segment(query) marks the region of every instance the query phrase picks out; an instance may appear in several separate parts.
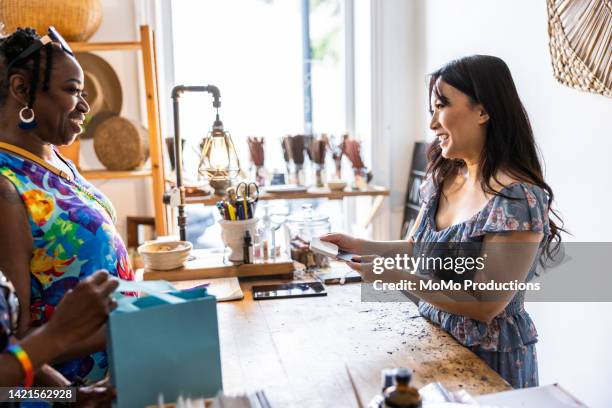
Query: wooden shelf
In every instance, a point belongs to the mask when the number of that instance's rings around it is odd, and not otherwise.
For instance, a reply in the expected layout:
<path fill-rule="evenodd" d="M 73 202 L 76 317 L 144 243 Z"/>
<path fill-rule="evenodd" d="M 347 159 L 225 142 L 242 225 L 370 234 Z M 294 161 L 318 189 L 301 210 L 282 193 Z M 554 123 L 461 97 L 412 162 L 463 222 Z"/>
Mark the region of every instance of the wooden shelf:
<path fill-rule="evenodd" d="M 191 260 L 186 262 L 184 266 L 178 269 L 166 271 L 162 271 L 149 269 L 140 269 L 136 271 L 136 276 L 143 276 L 143 280 L 159 280 L 178 281 L 198 279 L 205 279 L 225 277 L 245 277 L 268 276 L 283 276 L 292 275 L 295 268 L 292 260 L 287 258 L 279 258 L 275 260 L 261 261 L 251 264 L 232 263 L 224 260 L 224 254 L 220 253 L 212 253 L 208 250 L 194 250 L 190 253 L 195 257 Z"/>
<path fill-rule="evenodd" d="M 332 191 L 327 188 L 311 188 L 305 192 L 261 193 L 260 200 L 296 199 L 310 199 L 325 198 L 335 200 L 342 199 L 346 197 L 369 196 L 389 196 L 389 190 L 380 186 L 368 186 L 367 190 L 353 190 L 349 188 L 341 191 Z M 215 195 L 202 196 L 197 193 L 189 194 L 186 195 L 186 204 L 200 204 L 213 205 L 221 199 Z"/>
<path fill-rule="evenodd" d="M 77 52 L 100 51 L 111 51 L 134 50 L 139 50 L 142 48 L 142 44 L 139 42 L 114 42 L 110 43 L 102 42 L 98 43 L 78 42 L 74 42 L 69 44 L 73 51 Z"/>
<path fill-rule="evenodd" d="M 112 179 L 116 179 L 141 178 L 148 177 L 152 175 L 152 171 L 150 170 L 121 171 L 97 170 L 86 170 L 80 172 L 85 178 L 89 180 Z"/>

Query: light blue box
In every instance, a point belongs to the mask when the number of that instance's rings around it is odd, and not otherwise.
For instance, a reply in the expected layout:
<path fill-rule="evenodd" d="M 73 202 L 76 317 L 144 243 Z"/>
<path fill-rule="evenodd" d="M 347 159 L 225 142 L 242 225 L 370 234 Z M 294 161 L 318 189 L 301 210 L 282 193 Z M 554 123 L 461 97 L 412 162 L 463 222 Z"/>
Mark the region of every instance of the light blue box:
<path fill-rule="evenodd" d="M 120 307 L 111 313 L 107 327 L 108 351 L 111 380 L 117 391 L 116 408 L 134 408 L 157 404 L 159 394 L 163 394 L 165 401 L 176 401 L 180 395 L 207 398 L 215 396 L 222 388 L 222 382 L 216 299 L 203 288 L 162 294 L 153 293 L 135 301 L 120 299 Z"/>

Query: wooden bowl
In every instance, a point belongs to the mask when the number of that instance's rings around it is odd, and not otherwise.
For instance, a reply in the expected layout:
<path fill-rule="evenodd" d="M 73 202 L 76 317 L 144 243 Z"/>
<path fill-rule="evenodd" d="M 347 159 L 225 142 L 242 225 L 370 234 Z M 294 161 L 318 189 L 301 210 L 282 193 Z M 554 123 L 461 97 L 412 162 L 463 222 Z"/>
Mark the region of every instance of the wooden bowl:
<path fill-rule="evenodd" d="M 340 180 L 329 180 L 327 183 L 328 188 L 333 191 L 342 191 L 346 188 L 347 184 L 347 182 Z"/>
<path fill-rule="evenodd" d="M 189 241 L 161 241 L 159 242 L 152 242 L 146 243 L 138 247 L 138 253 L 142 256 L 145 269 L 166 270 L 176 269 L 181 267 L 187 259 L 193 246 Z"/>

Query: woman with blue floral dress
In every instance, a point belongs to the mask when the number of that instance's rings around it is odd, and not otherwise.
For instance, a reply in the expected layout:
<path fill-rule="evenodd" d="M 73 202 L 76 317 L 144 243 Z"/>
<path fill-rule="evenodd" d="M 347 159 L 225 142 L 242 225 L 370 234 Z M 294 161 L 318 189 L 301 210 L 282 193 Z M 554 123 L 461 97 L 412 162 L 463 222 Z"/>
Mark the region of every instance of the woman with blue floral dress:
<path fill-rule="evenodd" d="M 530 124 L 507 65 L 498 57 L 475 55 L 452 61 L 430 75 L 429 87 L 431 120 L 430 127 L 436 137 L 428 148 L 428 177 L 420 189 L 422 206 L 407 241 L 370 241 L 353 238 L 344 234 L 329 234 L 321 239 L 337 244 L 341 249 L 362 255 L 360 262 L 348 262 L 349 266 L 358 271 L 367 282 L 375 279 L 423 281 L 424 277 L 438 281 L 465 281 L 502 283 L 515 282 L 516 289 L 479 290 L 464 290 L 460 301 L 446 290 L 433 291 L 417 290 L 411 292 L 420 299 L 418 308 L 421 315 L 448 332 L 459 342 L 469 348 L 515 388 L 538 386 L 538 371 L 536 353 L 537 332 L 534 324 L 524 307 L 525 291 L 517 286 L 533 279 L 539 263 L 552 255 L 563 230 L 550 219 L 553 191 L 544 180 L 541 165 Z M 378 256 L 395 257 L 400 254 L 416 257 L 433 254 L 435 249 L 437 255 L 458 259 L 456 250 L 490 255 L 481 270 L 466 273 L 455 264 L 450 271 L 434 270 L 428 272 L 419 267 L 416 276 L 400 269 L 385 270 L 383 275 L 373 275 L 373 261 Z M 517 245 L 521 252 L 512 252 Z"/>
<path fill-rule="evenodd" d="M 529 315 L 524 308 L 525 291 L 517 291 L 503 311 L 488 323 L 444 311 L 424 301 L 419 302 L 419 311 L 421 315 L 443 328 L 462 344 L 471 349 L 515 387 L 538 386 L 538 375 L 535 345 L 537 338 L 536 328 Z M 413 234 L 413 241 L 442 243 L 449 242 L 482 242 L 486 234 L 516 231 L 530 231 L 543 234 L 547 238 L 550 234 L 547 215 L 548 209 L 548 197 L 542 188 L 521 182 L 512 184 L 499 191 L 510 198 L 498 196 L 490 200 L 484 208 L 469 220 L 438 230 L 435 226 L 435 215 L 439 192 L 433 185 L 433 181 L 429 180 L 421 187 L 421 195 L 425 209 L 420 223 Z M 526 280 L 530 280 L 535 276 L 537 265 L 536 259 L 528 272 Z"/>

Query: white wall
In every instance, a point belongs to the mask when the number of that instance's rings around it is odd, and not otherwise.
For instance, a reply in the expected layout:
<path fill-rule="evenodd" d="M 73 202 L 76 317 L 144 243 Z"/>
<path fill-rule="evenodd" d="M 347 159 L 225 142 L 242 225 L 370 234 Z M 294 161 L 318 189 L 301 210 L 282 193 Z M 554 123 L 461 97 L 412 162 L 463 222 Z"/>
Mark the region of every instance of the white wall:
<path fill-rule="evenodd" d="M 421 90 L 425 82 L 422 60 L 423 56 L 422 20 L 423 6 L 420 1 L 390 0 L 372 0 L 371 40 L 372 48 L 372 166 L 375 184 L 386 186 L 391 190 L 391 196 L 386 201 L 379 216 L 374 221 L 374 239 L 399 239 L 403 214 L 405 195 L 412 154 L 412 147 L 415 141 L 422 140 L 423 136 L 421 129 L 424 123 L 422 111 L 426 109 L 420 98 Z"/>
<path fill-rule="evenodd" d="M 611 99 L 561 86 L 553 77 L 548 46 L 546 5 L 544 0 L 498 1 L 474 0 L 372 0 L 372 23 L 373 165 L 374 173 L 378 182 L 391 188 L 392 194 L 389 205 L 391 219 L 385 221 L 390 239 L 398 236 L 413 141 L 431 139 L 426 110 L 427 96 L 425 75 L 454 58 L 476 53 L 496 55 L 504 59 L 511 69 L 520 94 L 532 122 L 536 138 L 544 157 L 547 179 L 556 195 L 556 205 L 572 235 L 566 240 L 587 241 L 610 241 L 608 232 L 612 227 L 612 217 L 592 215 L 606 214 L 612 195 L 607 156 L 612 144 Z"/>
<path fill-rule="evenodd" d="M 612 196 L 609 162 L 609 155 L 612 150 L 612 99 L 571 89 L 561 85 L 553 78 L 548 45 L 546 1 L 542 0 L 426 0 L 424 9 L 425 69 L 430 72 L 451 59 L 475 53 L 496 55 L 506 61 L 513 75 L 520 95 L 532 122 L 536 139 L 541 149 L 546 165 L 546 178 L 556 195 L 556 206 L 561 212 L 567 227 L 575 236 L 564 239 L 580 241 L 610 241 L 612 218 L 608 215 Z M 535 322 L 540 336 L 538 349 L 541 384 L 559 382 L 591 407 L 611 406 L 612 398 L 608 382 L 612 375 L 612 353 L 608 350 L 612 337 L 612 304 L 578 303 L 533 303 L 526 306 Z M 429 129 L 422 127 L 421 134 L 427 134 Z M 426 91 L 422 89 L 422 96 L 426 102 Z"/>
<path fill-rule="evenodd" d="M 532 122 L 536 139 L 542 151 L 546 166 L 546 178 L 556 195 L 557 205 L 569 230 L 575 236 L 567 238 L 579 241 L 610 241 L 609 232 L 612 228 L 612 217 L 606 216 L 612 200 L 612 184 L 610 180 L 609 153 L 612 149 L 612 100 L 606 97 L 574 90 L 561 85 L 553 78 L 548 43 L 546 2 L 542 0 L 427 0 L 425 9 L 426 71 L 430 72 L 451 59 L 471 54 L 490 54 L 503 58 L 509 66 L 524 104 Z"/>

